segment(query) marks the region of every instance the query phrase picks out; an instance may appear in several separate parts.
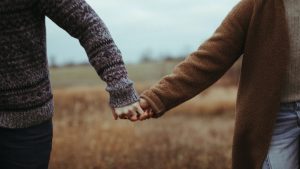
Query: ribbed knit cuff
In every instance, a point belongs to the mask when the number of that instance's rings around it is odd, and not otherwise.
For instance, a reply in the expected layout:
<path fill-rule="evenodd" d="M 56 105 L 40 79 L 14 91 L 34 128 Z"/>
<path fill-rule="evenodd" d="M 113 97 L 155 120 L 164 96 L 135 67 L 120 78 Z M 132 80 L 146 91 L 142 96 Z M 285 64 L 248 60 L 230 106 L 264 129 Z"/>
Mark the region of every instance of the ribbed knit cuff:
<path fill-rule="evenodd" d="M 124 79 L 119 82 L 114 84 L 113 86 L 111 85 L 106 88 L 110 95 L 110 106 L 114 108 L 123 107 L 139 101 L 139 97 L 136 91 L 133 86 L 133 82 L 131 80 L 127 79 Z"/>

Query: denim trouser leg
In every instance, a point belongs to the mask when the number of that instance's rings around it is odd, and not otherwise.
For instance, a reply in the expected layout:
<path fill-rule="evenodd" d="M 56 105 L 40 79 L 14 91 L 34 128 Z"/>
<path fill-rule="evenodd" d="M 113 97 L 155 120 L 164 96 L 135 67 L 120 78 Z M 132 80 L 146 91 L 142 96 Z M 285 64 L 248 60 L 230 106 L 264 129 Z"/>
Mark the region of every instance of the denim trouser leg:
<path fill-rule="evenodd" d="M 268 154 L 264 162 L 262 169 L 299 169 L 299 149 L 300 119 L 300 102 L 293 103 L 285 103 L 281 104 L 281 108 L 276 121 L 275 127 L 273 133 L 272 140 L 270 145 Z"/>
<path fill-rule="evenodd" d="M 42 124 L 22 129 L 10 129 L 0 128 L 0 169 L 47 169 L 49 161 L 52 145 L 52 121 L 50 120 Z"/>

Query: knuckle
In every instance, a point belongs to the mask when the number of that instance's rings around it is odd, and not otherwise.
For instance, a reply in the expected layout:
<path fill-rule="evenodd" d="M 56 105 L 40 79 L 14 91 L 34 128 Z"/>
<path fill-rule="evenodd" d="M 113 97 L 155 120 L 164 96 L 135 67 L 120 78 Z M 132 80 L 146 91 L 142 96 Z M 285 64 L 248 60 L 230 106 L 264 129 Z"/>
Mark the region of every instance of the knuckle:
<path fill-rule="evenodd" d="M 115 112 L 118 116 L 119 114 L 120 116 L 121 112 L 116 110 Z"/>

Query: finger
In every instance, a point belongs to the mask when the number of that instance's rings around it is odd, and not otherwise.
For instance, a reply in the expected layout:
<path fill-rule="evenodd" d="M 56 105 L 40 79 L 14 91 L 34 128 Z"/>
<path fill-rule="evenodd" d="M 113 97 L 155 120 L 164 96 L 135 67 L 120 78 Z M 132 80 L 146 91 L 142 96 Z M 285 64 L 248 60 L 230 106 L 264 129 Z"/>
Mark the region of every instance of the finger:
<path fill-rule="evenodd" d="M 129 120 L 133 122 L 138 121 L 140 116 L 139 112 L 137 111 L 136 110 L 134 114 L 133 112 L 133 116 L 131 116 Z"/>
<path fill-rule="evenodd" d="M 136 115 L 132 116 L 129 120 L 133 122 L 135 122 L 139 120 L 139 115 L 135 114 Z"/>
<path fill-rule="evenodd" d="M 118 118 L 118 116 L 114 108 L 112 108 L 112 113 L 115 120 L 119 119 Z"/>
<path fill-rule="evenodd" d="M 134 110 L 130 110 L 129 109 L 130 113 L 129 112 L 130 116 L 127 116 L 130 121 L 134 122 L 138 120 L 138 118 L 139 114 L 135 111 Z"/>
<path fill-rule="evenodd" d="M 137 110 L 136 109 L 137 113 L 141 114 L 140 115 L 144 114 L 144 110 L 142 109 L 140 105 L 139 106 L 138 104 L 136 108 Z"/>
<path fill-rule="evenodd" d="M 148 109 L 148 119 L 149 119 L 153 116 L 154 112 L 153 114 L 152 109 Z"/>
<path fill-rule="evenodd" d="M 154 115 L 153 111 L 150 111 L 149 113 L 149 117 L 152 118 Z"/>
<path fill-rule="evenodd" d="M 127 115 L 124 113 L 123 113 L 119 115 L 119 118 L 122 119 L 127 119 Z"/>
<path fill-rule="evenodd" d="M 117 120 L 118 120 L 118 115 L 115 113 L 113 113 L 114 119 Z"/>
<path fill-rule="evenodd" d="M 140 120 L 142 120 L 142 121 L 148 118 L 149 116 L 149 111 L 147 110 L 140 116 Z"/>
<path fill-rule="evenodd" d="M 128 119 L 130 119 L 133 115 L 134 117 L 134 112 L 130 110 L 129 109 L 128 113 L 125 114 Z"/>

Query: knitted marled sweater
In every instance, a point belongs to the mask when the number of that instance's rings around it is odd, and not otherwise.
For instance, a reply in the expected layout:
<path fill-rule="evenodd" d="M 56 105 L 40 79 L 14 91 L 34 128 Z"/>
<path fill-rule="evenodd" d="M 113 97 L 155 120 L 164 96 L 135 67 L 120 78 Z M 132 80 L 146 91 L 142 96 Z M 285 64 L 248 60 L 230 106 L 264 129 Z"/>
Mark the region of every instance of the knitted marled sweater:
<path fill-rule="evenodd" d="M 133 83 L 128 79 L 126 70 L 120 52 L 114 43 L 107 29 L 102 21 L 87 3 L 83 0 L 1 0 L 0 3 L 0 127 L 11 128 L 22 128 L 31 126 L 42 122 L 51 118 L 53 114 L 53 96 L 51 90 L 46 53 L 46 42 L 45 15 L 65 30 L 72 36 L 79 39 L 80 43 L 85 49 L 91 64 L 95 69 L 100 77 L 107 83 L 107 90 L 110 94 L 110 105 L 113 107 L 120 107 L 137 101 L 138 97 L 133 87 Z"/>

